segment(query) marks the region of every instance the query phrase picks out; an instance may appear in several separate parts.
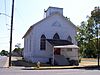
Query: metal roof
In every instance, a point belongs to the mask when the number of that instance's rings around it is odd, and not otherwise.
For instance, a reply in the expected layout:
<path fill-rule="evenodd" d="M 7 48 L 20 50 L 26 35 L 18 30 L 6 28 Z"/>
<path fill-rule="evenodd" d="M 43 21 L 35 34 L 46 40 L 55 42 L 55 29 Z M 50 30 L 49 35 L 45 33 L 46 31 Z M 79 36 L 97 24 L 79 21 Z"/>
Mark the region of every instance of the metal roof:
<path fill-rule="evenodd" d="M 54 46 L 54 48 L 71 48 L 78 49 L 80 48 L 76 45 L 64 45 L 62 46 Z"/>
<path fill-rule="evenodd" d="M 60 40 L 51 39 L 47 39 L 47 40 L 51 45 L 56 46 L 69 45 L 73 45 L 73 43 L 67 40 L 63 40 L 59 39 Z"/>

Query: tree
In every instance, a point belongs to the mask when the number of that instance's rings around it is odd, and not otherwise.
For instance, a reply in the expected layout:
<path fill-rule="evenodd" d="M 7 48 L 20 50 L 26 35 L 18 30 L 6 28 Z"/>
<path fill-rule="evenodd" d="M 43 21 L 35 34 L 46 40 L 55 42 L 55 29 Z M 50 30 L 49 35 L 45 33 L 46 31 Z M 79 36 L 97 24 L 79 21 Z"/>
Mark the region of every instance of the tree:
<path fill-rule="evenodd" d="M 15 46 L 15 47 L 20 48 L 21 47 L 21 43 L 17 43 Z"/>
<path fill-rule="evenodd" d="M 12 53 L 12 55 L 22 56 L 23 48 L 15 48 Z"/>
<path fill-rule="evenodd" d="M 15 46 L 15 48 L 12 53 L 13 55 L 22 56 L 22 54 L 23 48 L 20 48 L 21 46 L 20 42 L 19 44 L 18 42 Z"/>
<path fill-rule="evenodd" d="M 82 21 L 84 22 L 81 22 L 81 27 L 80 25 L 77 29 L 77 37 L 76 38 L 78 42 L 78 46 L 80 47 L 80 53 L 82 56 L 83 52 L 84 48 L 85 49 L 86 40 L 84 39 L 86 39 L 85 34 L 86 36 L 86 30 L 85 32 L 86 28 L 86 22 Z"/>
<path fill-rule="evenodd" d="M 97 30 L 97 24 L 100 24 L 100 9 L 98 9 L 98 12 L 93 12 L 96 11 L 97 6 L 96 8 L 95 6 L 95 11 L 94 9 L 91 13 L 91 16 L 87 18 L 89 19 L 85 22 L 84 21 L 80 24 L 82 25 L 78 27 L 78 30 L 77 37 L 76 37 L 78 41 L 78 44 L 80 48 L 80 52 L 83 57 L 96 57 L 97 53 L 96 55 L 97 51 L 96 53 L 97 46 L 97 44 L 99 48 L 100 44 L 100 42 L 99 44 L 100 39 L 98 39 L 98 45 L 96 40 L 97 36 L 97 35 L 99 32 L 99 30 L 97 34 Z M 99 26 L 98 31 L 100 28 Z"/>
<path fill-rule="evenodd" d="M 7 52 L 9 51 L 3 50 L 0 52 L 0 55 L 4 56 L 8 56 L 9 53 Z"/>
<path fill-rule="evenodd" d="M 99 45 L 100 47 L 99 43 L 100 31 L 100 7 L 95 7 L 93 11 L 91 13 L 91 18 L 95 19 L 94 20 L 95 31 L 96 30 L 95 32 L 97 40 L 97 47 L 96 45 L 98 52 L 99 50 Z"/>

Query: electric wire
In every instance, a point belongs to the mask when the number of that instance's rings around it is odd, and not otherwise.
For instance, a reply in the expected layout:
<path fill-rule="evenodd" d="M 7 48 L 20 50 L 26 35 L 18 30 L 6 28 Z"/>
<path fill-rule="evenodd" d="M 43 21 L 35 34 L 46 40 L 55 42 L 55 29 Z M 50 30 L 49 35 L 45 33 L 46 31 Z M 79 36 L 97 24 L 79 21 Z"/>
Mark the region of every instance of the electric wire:
<path fill-rule="evenodd" d="M 7 15 L 7 0 L 2 0 L 0 4 L 2 3 L 2 7 L 1 5 L 2 8 L 0 9 L 1 11 L 0 10 L 0 15 L 3 15 L 4 16 L 4 20 L 2 16 L 1 18 L 0 31 L 1 31 L 0 36 L 0 46 L 2 47 L 6 45 L 7 44 L 9 44 L 9 37 L 8 33 L 7 20 L 7 19 L 11 16 Z M 2 21 L 3 19 L 4 23 Z M 3 24 L 4 24 L 4 25 L 3 26 Z M 3 29 L 3 30 L 2 31 L 2 29 Z"/>
<path fill-rule="evenodd" d="M 5 9 L 4 10 L 6 15 L 6 0 L 4 0 L 4 7 Z M 7 17 L 5 15 L 5 26 L 7 23 Z M 6 27 L 7 27 L 7 26 L 6 25 Z"/>
<path fill-rule="evenodd" d="M 25 26 L 26 24 L 23 17 L 25 16 L 22 16 L 22 13 L 23 15 L 21 8 L 19 13 L 19 11 L 16 7 L 15 10 L 17 14 L 20 18 L 19 18 L 21 21 L 22 23 L 24 21 Z M 21 14 L 20 13 L 21 11 Z"/>

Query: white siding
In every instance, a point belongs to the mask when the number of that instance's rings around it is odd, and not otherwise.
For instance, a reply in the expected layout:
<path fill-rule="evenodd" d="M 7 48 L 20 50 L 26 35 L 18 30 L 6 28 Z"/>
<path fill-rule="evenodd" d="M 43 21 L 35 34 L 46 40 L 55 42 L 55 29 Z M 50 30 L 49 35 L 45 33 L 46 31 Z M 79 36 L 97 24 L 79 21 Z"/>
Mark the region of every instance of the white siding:
<path fill-rule="evenodd" d="M 70 51 L 66 49 L 62 49 L 61 51 L 61 55 L 64 55 L 65 57 L 70 59 L 71 60 L 78 60 L 78 49 L 72 49 L 72 51 Z"/>
<path fill-rule="evenodd" d="M 24 52 L 25 50 L 24 55 L 26 57 L 30 57 L 29 61 L 30 60 L 34 61 L 32 62 L 39 61 L 44 62 L 48 62 L 48 60 L 51 56 L 52 58 L 52 46 L 50 46 L 48 42 L 45 43 L 47 43 L 46 47 L 47 45 L 46 49 L 48 49 L 44 51 L 40 50 L 40 39 L 42 34 L 44 34 L 46 37 L 46 39 L 53 39 L 54 34 L 57 33 L 58 33 L 58 34 L 60 37 L 60 39 L 67 40 L 67 39 L 69 35 L 72 39 L 72 41 L 74 44 L 78 44 L 77 43 L 75 39 L 76 32 L 75 30 L 75 26 L 71 25 L 73 24 L 68 21 L 67 22 L 67 18 L 65 21 L 65 18 L 64 18 L 58 14 L 56 14 L 39 23 L 36 24 L 38 25 L 35 25 L 29 34 L 24 38 L 24 43 L 25 41 L 24 46 Z"/>
<path fill-rule="evenodd" d="M 62 15 L 63 15 L 63 8 L 61 8 L 49 7 L 47 11 L 46 12 L 46 17 L 51 16 L 53 14 L 58 13 Z"/>

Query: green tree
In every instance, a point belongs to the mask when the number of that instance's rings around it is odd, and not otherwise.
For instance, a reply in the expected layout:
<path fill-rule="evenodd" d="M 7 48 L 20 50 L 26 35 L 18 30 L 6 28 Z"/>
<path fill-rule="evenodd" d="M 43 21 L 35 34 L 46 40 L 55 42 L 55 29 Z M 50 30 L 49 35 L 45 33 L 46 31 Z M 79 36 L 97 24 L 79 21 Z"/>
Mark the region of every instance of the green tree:
<path fill-rule="evenodd" d="M 83 55 L 83 50 L 85 49 L 86 39 L 86 35 L 85 37 L 86 31 L 85 32 L 86 28 L 86 22 L 82 21 L 84 22 L 81 22 L 81 27 L 80 25 L 77 29 L 77 37 L 76 38 L 78 42 L 78 44 L 80 48 L 80 54 Z"/>
<path fill-rule="evenodd" d="M 100 44 L 100 43 L 97 44 L 97 39 L 96 41 L 97 36 L 97 24 L 99 24 L 100 22 L 100 9 L 98 9 L 98 12 L 93 12 L 96 11 L 96 6 L 95 9 L 91 12 L 91 16 L 87 18 L 89 19 L 85 22 L 83 21 L 81 24 L 78 28 L 77 38 L 79 47 L 80 47 L 80 52 L 83 57 L 96 57 L 96 53 L 98 52 L 96 52 L 97 46 L 98 45 L 99 48 Z M 100 28 L 100 25 L 98 29 L 99 30 Z M 98 39 L 99 42 L 100 40 L 100 39 Z M 100 32 L 98 31 L 98 33 Z"/>
<path fill-rule="evenodd" d="M 12 54 L 17 53 L 17 55 L 22 56 L 22 54 L 23 48 L 15 48 L 12 53 Z"/>
<path fill-rule="evenodd" d="M 8 56 L 9 53 L 7 52 L 9 51 L 3 50 L 0 52 L 0 55 L 4 56 Z"/>
<path fill-rule="evenodd" d="M 20 42 L 19 44 L 18 42 L 15 46 L 15 48 L 12 53 L 15 54 L 19 55 L 17 56 L 22 56 L 22 54 L 23 48 L 20 48 L 21 46 Z"/>
<path fill-rule="evenodd" d="M 96 40 L 96 45 L 97 49 L 96 47 L 97 51 L 99 51 L 100 53 L 100 47 L 99 49 L 100 43 L 99 44 L 100 38 L 99 40 L 100 36 L 100 7 L 95 7 L 93 11 L 91 13 L 91 18 L 95 19 L 94 20 L 95 32 L 96 36 L 95 34 L 97 41 Z"/>

